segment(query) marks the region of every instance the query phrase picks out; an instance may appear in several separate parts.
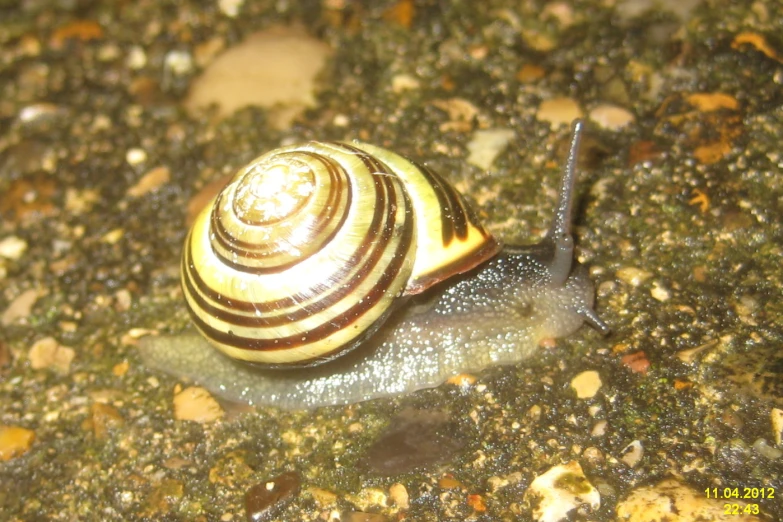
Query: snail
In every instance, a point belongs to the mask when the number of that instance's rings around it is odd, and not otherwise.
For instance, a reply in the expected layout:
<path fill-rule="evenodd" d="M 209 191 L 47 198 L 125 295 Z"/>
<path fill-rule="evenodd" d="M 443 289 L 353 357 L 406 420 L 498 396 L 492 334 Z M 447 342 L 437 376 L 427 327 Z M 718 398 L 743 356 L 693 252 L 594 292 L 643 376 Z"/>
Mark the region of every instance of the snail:
<path fill-rule="evenodd" d="M 584 124 L 576 121 L 554 218 L 543 241 L 529 246 L 503 246 L 487 232 L 460 194 L 437 173 L 390 151 L 364 143 L 314 142 L 274 150 L 245 165 L 197 218 L 185 242 L 182 260 L 182 288 L 193 322 L 202 335 L 147 337 L 140 342 L 141 355 L 148 366 L 195 380 L 225 398 L 292 409 L 350 403 L 437 386 L 452 375 L 519 361 L 532 354 L 542 339 L 569 335 L 586 322 L 604 335 L 609 329 L 592 308 L 594 290 L 585 267 L 575 262 L 571 232 L 577 153 Z"/>

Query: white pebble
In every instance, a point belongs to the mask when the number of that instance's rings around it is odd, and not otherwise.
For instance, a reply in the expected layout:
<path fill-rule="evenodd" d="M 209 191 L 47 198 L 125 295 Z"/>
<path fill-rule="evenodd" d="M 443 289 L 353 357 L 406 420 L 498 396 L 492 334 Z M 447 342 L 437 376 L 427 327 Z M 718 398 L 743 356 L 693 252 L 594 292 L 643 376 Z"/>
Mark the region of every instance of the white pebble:
<path fill-rule="evenodd" d="M 0 257 L 15 260 L 19 259 L 25 252 L 28 246 L 26 241 L 16 236 L 8 236 L 0 241 Z"/>
<path fill-rule="evenodd" d="M 132 166 L 136 166 L 145 162 L 147 158 L 147 153 L 143 149 L 137 148 L 131 148 L 126 153 L 126 160 L 128 164 Z"/>
<path fill-rule="evenodd" d="M 590 111 L 589 118 L 603 128 L 612 131 L 617 131 L 627 126 L 635 121 L 634 115 L 629 111 L 620 107 L 607 104 L 603 104 L 596 107 Z"/>
<path fill-rule="evenodd" d="M 671 296 L 670 291 L 664 287 L 663 287 L 661 283 L 657 281 L 653 283 L 653 287 L 650 292 L 652 297 L 659 301 L 664 302 L 669 300 Z"/>

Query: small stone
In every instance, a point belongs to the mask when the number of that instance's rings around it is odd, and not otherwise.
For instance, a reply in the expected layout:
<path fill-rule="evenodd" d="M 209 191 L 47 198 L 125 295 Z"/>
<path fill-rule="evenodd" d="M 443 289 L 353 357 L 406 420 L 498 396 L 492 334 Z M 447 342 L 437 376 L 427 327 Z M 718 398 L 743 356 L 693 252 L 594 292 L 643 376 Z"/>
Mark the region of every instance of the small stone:
<path fill-rule="evenodd" d="M 324 65 L 331 50 L 327 45 L 298 28 L 277 26 L 254 34 L 238 45 L 228 49 L 217 57 L 194 81 L 185 102 L 186 109 L 193 114 L 213 104 L 217 105 L 220 117 L 225 117 L 245 106 L 258 106 L 270 110 L 269 121 L 275 128 L 282 129 L 289 127 L 293 119 L 306 108 L 314 104 L 315 78 Z"/>
<path fill-rule="evenodd" d="M 109 432 L 124 425 L 124 418 L 116 408 L 110 405 L 95 402 L 91 408 L 91 416 L 86 423 L 84 427 L 93 431 L 96 439 L 103 440 L 108 437 Z"/>
<path fill-rule="evenodd" d="M 756 452 L 766 458 L 770 460 L 779 460 L 783 455 L 783 451 L 780 450 L 769 445 L 766 440 L 760 438 L 753 443 L 753 447 Z"/>
<path fill-rule="evenodd" d="M 336 504 L 338 497 L 334 492 L 326 489 L 315 487 L 310 487 L 305 490 L 310 495 L 320 508 L 324 508 L 328 506 L 332 506 Z"/>
<path fill-rule="evenodd" d="M 301 485 L 301 477 L 295 472 L 285 472 L 270 480 L 253 486 L 245 493 L 245 508 L 247 520 L 251 522 L 272 520 L 298 495 Z"/>
<path fill-rule="evenodd" d="M 389 495 L 395 505 L 402 509 L 409 509 L 409 496 L 407 490 L 404 485 L 399 483 L 395 483 L 390 487 L 389 491 Z"/>
<path fill-rule="evenodd" d="M 643 350 L 625 355 L 621 359 L 621 363 L 628 368 L 634 373 L 638 373 L 646 375 L 650 367 L 650 362 Z"/>
<path fill-rule="evenodd" d="M 201 423 L 211 422 L 221 418 L 225 413 L 217 401 L 207 390 L 201 387 L 192 386 L 183 390 L 176 394 L 173 401 L 174 409 L 174 417 L 179 420 L 189 420 Z"/>
<path fill-rule="evenodd" d="M 117 377 L 121 377 L 125 376 L 130 367 L 129 363 L 126 361 L 117 364 L 113 366 L 112 370 L 112 374 Z"/>
<path fill-rule="evenodd" d="M 193 58 L 190 52 L 182 50 L 173 50 L 168 52 L 164 58 L 164 67 L 174 75 L 181 76 L 188 74 L 193 70 L 194 64 Z"/>
<path fill-rule="evenodd" d="M 622 455 L 621 460 L 627 465 L 632 468 L 635 468 L 640 462 L 644 452 L 642 444 L 639 440 L 635 440 L 628 445 L 621 451 Z"/>
<path fill-rule="evenodd" d="M 150 170 L 142 176 L 136 184 L 128 189 L 127 195 L 134 198 L 142 196 L 150 192 L 153 192 L 170 181 L 170 171 L 168 167 L 164 166 L 160 166 Z"/>
<path fill-rule="evenodd" d="M 13 299 L 0 318 L 0 324 L 7 326 L 22 318 L 26 318 L 30 315 L 32 308 L 39 296 L 39 292 L 34 289 L 30 289 L 21 293 L 20 295 Z"/>
<path fill-rule="evenodd" d="M 448 121 L 440 125 L 440 130 L 443 132 L 457 131 L 458 132 L 466 132 L 472 129 L 475 122 L 479 116 L 479 109 L 471 102 L 463 98 L 453 97 L 453 98 L 433 100 L 432 105 L 448 114 Z"/>
<path fill-rule="evenodd" d="M 7 461 L 25 454 L 31 446 L 35 438 L 35 433 L 31 430 L 17 426 L 0 425 L 0 461 Z"/>
<path fill-rule="evenodd" d="M 628 110 L 612 105 L 606 104 L 602 104 L 591 110 L 588 117 L 602 128 L 613 131 L 617 131 L 629 125 L 635 121 L 634 115 Z"/>
<path fill-rule="evenodd" d="M 517 73 L 516 76 L 517 80 L 524 84 L 531 84 L 543 78 L 546 74 L 546 70 L 539 65 L 531 64 L 524 64 Z"/>
<path fill-rule="evenodd" d="M 486 511 L 486 505 L 483 496 L 476 494 L 471 494 L 473 495 L 468 495 L 467 500 L 467 504 L 475 511 L 480 513 Z"/>
<path fill-rule="evenodd" d="M 125 232 L 123 228 L 115 228 L 105 234 L 101 239 L 102 242 L 112 245 L 118 243 L 124 236 Z"/>
<path fill-rule="evenodd" d="M 28 246 L 26 241 L 16 236 L 8 236 L 0 241 L 0 257 L 15 260 L 19 259 L 25 252 Z"/>
<path fill-rule="evenodd" d="M 773 408 L 771 411 L 771 419 L 772 429 L 774 437 L 775 442 L 779 447 L 783 441 L 783 409 Z"/>
<path fill-rule="evenodd" d="M 53 119 L 53 118 L 64 115 L 67 111 L 66 109 L 58 105 L 43 102 L 30 105 L 23 107 L 20 111 L 18 117 L 20 123 L 27 124 Z"/>
<path fill-rule="evenodd" d="M 352 503 L 357 508 L 362 511 L 372 511 L 382 507 L 386 507 L 388 503 L 388 497 L 385 491 L 379 488 L 373 487 L 364 487 L 356 495 L 349 495 L 345 498 Z"/>
<path fill-rule="evenodd" d="M 654 275 L 650 272 L 636 267 L 628 266 L 626 267 L 622 267 L 617 270 L 615 274 L 621 281 L 634 287 L 638 287 Z"/>
<path fill-rule="evenodd" d="M 548 17 L 553 17 L 558 21 L 562 28 L 570 27 L 574 22 L 575 17 L 574 12 L 574 8 L 566 2 L 557 1 L 546 4 L 541 13 L 541 18 L 542 20 Z"/>
<path fill-rule="evenodd" d="M 468 388 L 474 385 L 477 380 L 475 376 L 471 374 L 464 373 L 460 373 L 449 378 L 446 382 L 449 384 L 462 388 Z"/>
<path fill-rule="evenodd" d="M 548 122 L 552 128 L 565 125 L 570 126 L 573 121 L 584 116 L 583 112 L 576 100 L 566 97 L 558 97 L 547 100 L 544 100 L 539 107 L 536 116 L 537 120 L 544 122 Z"/>
<path fill-rule="evenodd" d="M 575 390 L 576 394 L 579 399 L 585 399 L 594 397 L 602 385 L 602 382 L 599 373 L 596 371 L 590 370 L 582 372 L 573 378 L 571 382 L 571 387 Z"/>
<path fill-rule="evenodd" d="M 591 431 L 591 436 L 596 437 L 600 437 L 605 436 L 608 423 L 604 420 L 600 420 L 594 425 Z"/>
<path fill-rule="evenodd" d="M 78 190 L 70 186 L 66 191 L 65 204 L 65 210 L 77 215 L 89 212 L 100 199 L 100 192 L 92 189 Z"/>
<path fill-rule="evenodd" d="M 228 17 L 233 18 L 237 16 L 241 7 L 244 3 L 244 0 L 218 0 L 218 6 L 221 12 Z"/>
<path fill-rule="evenodd" d="M 657 300 L 663 302 L 667 301 L 671 298 L 671 294 L 669 290 L 663 287 L 662 283 L 656 281 L 653 283 L 653 287 L 650 292 L 651 296 Z"/>
<path fill-rule="evenodd" d="M 130 69 L 137 70 L 143 69 L 147 63 L 147 56 L 145 50 L 140 46 L 132 46 L 129 51 L 126 58 L 126 64 Z"/>
<path fill-rule="evenodd" d="M 132 166 L 136 166 L 142 164 L 147 160 L 147 154 L 145 150 L 140 148 L 130 148 L 126 153 L 125 159 L 128 164 Z"/>
<path fill-rule="evenodd" d="M 407 90 L 415 90 L 420 88 L 420 83 L 418 79 L 413 76 L 406 74 L 397 74 L 392 79 L 392 91 L 395 93 L 400 93 Z"/>
<path fill-rule="evenodd" d="M 525 493 L 525 497 L 533 507 L 533 519 L 539 522 L 557 522 L 569 520 L 575 510 L 587 508 L 591 510 L 596 510 L 600 508 L 600 495 L 598 491 L 588 480 L 578 462 L 571 462 L 553 467 L 534 479 Z"/>
<path fill-rule="evenodd" d="M 50 369 L 64 375 L 69 373 L 71 363 L 75 356 L 75 352 L 72 348 L 60 345 L 53 337 L 46 337 L 35 342 L 30 349 L 28 356 L 32 369 Z"/>
<path fill-rule="evenodd" d="M 498 155 L 506 148 L 509 142 L 514 136 L 514 130 L 499 128 L 495 129 L 478 130 L 473 133 L 471 140 L 467 146 L 469 153 L 467 162 L 480 168 L 486 170 L 490 168 Z"/>

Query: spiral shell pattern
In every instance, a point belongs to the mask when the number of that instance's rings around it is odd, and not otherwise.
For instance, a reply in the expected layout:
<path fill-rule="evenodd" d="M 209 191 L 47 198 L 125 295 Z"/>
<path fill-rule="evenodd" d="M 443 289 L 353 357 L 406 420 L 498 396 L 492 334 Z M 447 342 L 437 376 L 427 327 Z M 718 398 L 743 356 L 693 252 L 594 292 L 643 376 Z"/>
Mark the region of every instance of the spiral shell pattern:
<path fill-rule="evenodd" d="M 273 366 L 320 364 L 354 347 L 378 328 L 401 295 L 420 293 L 441 280 L 473 267 L 497 253 L 499 245 L 480 225 L 460 195 L 437 174 L 385 149 L 360 143 L 314 142 L 281 148 L 259 157 L 240 170 L 229 184 L 197 218 L 187 238 L 183 254 L 182 279 L 187 304 L 196 326 L 213 345 L 233 358 Z"/>

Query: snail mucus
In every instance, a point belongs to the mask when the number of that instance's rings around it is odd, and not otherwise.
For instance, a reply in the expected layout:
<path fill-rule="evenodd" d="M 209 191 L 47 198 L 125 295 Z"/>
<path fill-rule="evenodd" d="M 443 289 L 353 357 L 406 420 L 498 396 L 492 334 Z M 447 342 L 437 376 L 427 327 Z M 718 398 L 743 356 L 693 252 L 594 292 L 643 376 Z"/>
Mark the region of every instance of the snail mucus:
<path fill-rule="evenodd" d="M 186 239 L 182 261 L 182 287 L 191 316 L 200 334 L 143 338 L 139 349 L 147 366 L 194 380 L 227 399 L 297 409 L 355 402 L 437 386 L 452 375 L 520 361 L 533 353 L 542 339 L 569 335 L 585 322 L 603 334 L 610 330 L 593 310 L 594 289 L 586 268 L 574 260 L 571 230 L 577 153 L 584 123 L 576 121 L 554 216 L 545 239 L 531 246 L 502 246 L 484 229 L 460 194 L 438 174 L 393 152 L 364 143 L 314 142 L 272 150 L 243 167 L 215 200 L 200 213 Z"/>

